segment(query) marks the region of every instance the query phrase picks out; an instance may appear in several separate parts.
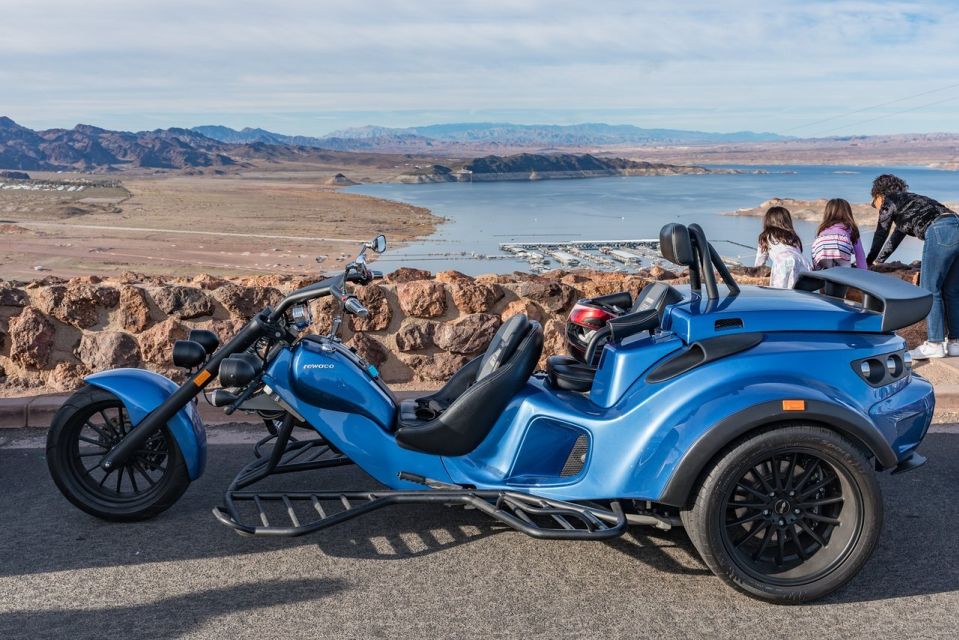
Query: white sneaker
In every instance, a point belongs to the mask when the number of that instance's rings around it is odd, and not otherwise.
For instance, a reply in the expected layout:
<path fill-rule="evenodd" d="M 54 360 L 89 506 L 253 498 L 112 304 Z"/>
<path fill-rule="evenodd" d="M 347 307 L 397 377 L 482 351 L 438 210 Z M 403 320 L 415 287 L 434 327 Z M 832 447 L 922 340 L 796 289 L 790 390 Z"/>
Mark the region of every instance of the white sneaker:
<path fill-rule="evenodd" d="M 946 345 L 946 354 L 951 357 L 959 356 L 959 339 L 950 339 Z"/>
<path fill-rule="evenodd" d="M 937 343 L 926 341 L 914 349 L 909 352 L 913 360 L 923 360 L 933 358 L 942 358 L 946 356 L 946 350 L 945 343 L 941 342 Z M 959 353 L 959 345 L 957 345 L 957 353 Z"/>

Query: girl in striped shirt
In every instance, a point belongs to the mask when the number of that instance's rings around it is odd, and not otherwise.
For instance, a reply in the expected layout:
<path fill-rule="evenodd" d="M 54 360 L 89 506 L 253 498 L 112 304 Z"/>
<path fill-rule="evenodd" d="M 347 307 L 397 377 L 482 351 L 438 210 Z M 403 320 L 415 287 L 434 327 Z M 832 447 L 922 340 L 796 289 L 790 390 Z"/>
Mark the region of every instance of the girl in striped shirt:
<path fill-rule="evenodd" d="M 828 201 L 825 207 L 823 220 L 818 229 L 817 236 L 812 245 L 812 253 L 814 268 L 818 270 L 834 267 L 850 267 L 855 258 L 855 266 L 862 269 L 867 269 L 865 256 L 860 237 L 859 229 L 853 217 L 851 206 L 846 200 L 837 198 Z"/>

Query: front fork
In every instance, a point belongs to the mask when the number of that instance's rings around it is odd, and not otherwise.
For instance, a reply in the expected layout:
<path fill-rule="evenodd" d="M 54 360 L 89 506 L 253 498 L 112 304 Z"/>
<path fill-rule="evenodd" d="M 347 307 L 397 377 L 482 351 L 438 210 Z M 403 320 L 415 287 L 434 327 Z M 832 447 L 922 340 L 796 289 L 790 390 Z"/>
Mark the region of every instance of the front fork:
<path fill-rule="evenodd" d="M 245 351 L 263 336 L 271 335 L 276 338 L 282 338 L 284 334 L 281 328 L 270 322 L 262 311 L 226 344 L 212 356 L 198 372 L 182 384 L 179 388 L 138 423 L 132 431 L 111 449 L 101 461 L 100 465 L 106 472 L 124 464 L 134 452 L 142 448 L 151 435 L 162 429 L 173 416 L 190 402 L 217 376 L 222 361 L 231 355 Z"/>

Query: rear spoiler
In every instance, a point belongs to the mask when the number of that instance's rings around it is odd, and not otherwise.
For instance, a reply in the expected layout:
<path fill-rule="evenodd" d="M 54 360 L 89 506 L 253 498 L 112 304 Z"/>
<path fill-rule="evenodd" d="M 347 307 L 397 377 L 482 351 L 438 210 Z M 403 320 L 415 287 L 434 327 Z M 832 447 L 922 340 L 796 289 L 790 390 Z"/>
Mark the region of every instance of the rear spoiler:
<path fill-rule="evenodd" d="M 812 292 L 822 290 L 825 295 L 833 297 L 844 297 L 848 288 L 859 289 L 863 294 L 862 309 L 882 313 L 881 331 L 892 331 L 909 326 L 924 319 L 928 315 L 932 302 L 932 294 L 926 290 L 906 282 L 896 277 L 856 268 L 844 267 L 837 267 L 820 271 L 801 273 L 793 288 L 797 290 Z"/>

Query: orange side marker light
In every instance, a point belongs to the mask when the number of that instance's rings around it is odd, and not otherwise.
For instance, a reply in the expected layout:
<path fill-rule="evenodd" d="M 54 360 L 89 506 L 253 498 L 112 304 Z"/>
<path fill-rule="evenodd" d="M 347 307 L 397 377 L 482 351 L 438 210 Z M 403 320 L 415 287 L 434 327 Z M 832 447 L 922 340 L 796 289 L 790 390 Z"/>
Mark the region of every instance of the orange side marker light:
<path fill-rule="evenodd" d="M 202 386 L 211 376 L 212 374 L 205 370 L 199 373 L 193 380 L 194 384 L 198 387 Z"/>
<path fill-rule="evenodd" d="M 805 400 L 782 400 L 782 407 L 783 411 L 805 411 Z"/>

